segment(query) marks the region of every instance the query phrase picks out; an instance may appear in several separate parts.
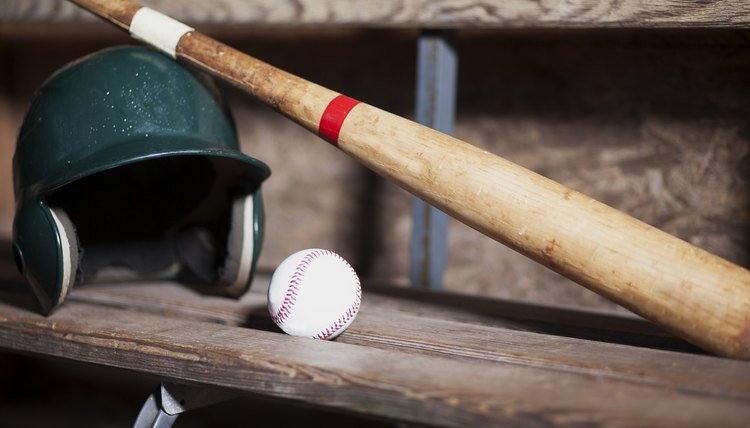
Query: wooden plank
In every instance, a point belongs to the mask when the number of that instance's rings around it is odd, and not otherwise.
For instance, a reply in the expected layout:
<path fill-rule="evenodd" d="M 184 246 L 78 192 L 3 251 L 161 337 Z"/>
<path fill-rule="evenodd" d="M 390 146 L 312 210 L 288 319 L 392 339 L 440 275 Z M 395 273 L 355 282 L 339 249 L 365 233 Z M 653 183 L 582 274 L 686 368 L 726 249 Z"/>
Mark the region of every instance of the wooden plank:
<path fill-rule="evenodd" d="M 626 346 L 613 346 L 599 342 L 536 334 L 553 332 L 559 336 L 571 332 L 573 337 L 603 337 L 630 344 L 660 345 L 670 349 L 680 349 L 677 339 L 665 337 L 665 333 L 641 319 L 619 316 L 456 295 L 424 292 L 383 286 L 373 287 L 367 286 L 362 312 L 352 327 L 341 337 L 339 341 L 385 348 L 402 347 L 409 352 L 437 353 L 446 356 L 456 355 L 535 366 L 542 366 L 557 370 L 629 379 L 634 382 L 653 383 L 705 392 L 744 396 L 750 383 L 746 363 L 734 362 L 679 353 L 654 351 Z M 153 313 L 168 317 L 273 330 L 266 308 L 265 293 L 268 275 L 258 275 L 250 293 L 239 301 L 200 295 L 183 286 L 169 283 L 80 286 L 75 289 L 69 300 Z M 7 281 L 18 283 L 18 278 L 5 268 Z M 591 325 L 597 326 L 597 334 L 590 334 Z M 461 332 L 453 335 L 437 334 L 446 331 Z"/>
<path fill-rule="evenodd" d="M 593 322 L 603 322 L 616 332 L 621 321 L 627 329 L 648 333 L 648 323 L 632 329 L 633 318 L 576 312 L 521 304 L 516 307 L 510 302 L 374 287 L 381 293 L 366 292 L 361 313 L 351 328 L 338 339 L 337 343 L 392 352 L 405 358 L 422 356 L 463 363 L 498 365 L 548 373 L 553 377 L 561 376 L 611 382 L 615 390 L 620 391 L 620 384 L 654 388 L 665 394 L 678 391 L 691 396 L 747 403 L 750 398 L 750 367 L 748 363 L 697 355 L 653 350 L 538 334 L 527 331 L 514 331 L 507 328 L 533 330 L 536 326 L 517 321 L 507 323 L 500 314 L 518 315 L 522 312 L 531 312 L 529 319 L 550 321 L 556 319 L 585 325 L 587 316 Z M 184 286 L 169 283 L 149 284 L 108 284 L 76 287 L 66 305 L 91 314 L 80 316 L 81 322 L 92 317 L 91 335 L 98 331 L 97 323 L 102 311 L 122 308 L 123 328 L 141 328 L 140 322 L 162 325 L 169 320 L 262 332 L 275 332 L 266 310 L 264 291 L 269 276 L 259 275 L 251 292 L 238 301 L 198 294 Z M 36 319 L 40 336 L 32 340 L 46 342 L 46 335 L 59 335 L 59 315 L 46 319 L 35 315 L 29 309 L 31 301 L 28 295 L 6 292 L 0 298 L 29 319 Z M 0 283 L 16 290 L 21 284 L 8 263 L 4 263 Z M 122 367 L 121 363 L 96 357 L 97 351 L 92 351 L 91 362 Z M 0 302 L 0 316 L 7 320 L 0 323 L 0 330 L 7 330 L 9 313 Z M 140 361 L 141 366 L 125 367 L 161 376 L 144 365 L 149 364 L 147 358 Z M 66 350 L 45 354 L 81 359 Z M 0 343 L 10 343 L 5 337 L 15 337 L 15 333 L 6 331 Z M 11 316 L 11 325 L 18 322 L 17 316 Z M 180 338 L 175 338 L 174 345 L 181 346 Z M 478 303 L 479 311 L 474 310 L 472 303 Z M 31 349 L 25 352 L 45 353 Z M 73 337 L 63 335 L 63 341 Z"/>
<path fill-rule="evenodd" d="M 581 376 L 604 378 L 716 396 L 750 399 L 750 363 L 682 353 L 670 352 L 563 337 L 499 328 L 502 320 L 491 326 L 475 324 L 469 316 L 472 311 L 457 311 L 447 317 L 444 311 L 432 312 L 431 307 L 412 299 L 408 305 L 393 306 L 394 298 L 385 298 L 366 290 L 361 311 L 354 323 L 338 340 L 340 342 L 416 354 L 430 355 L 462 360 L 469 359 L 539 368 L 564 373 L 575 373 Z M 175 284 L 98 286 L 78 288 L 70 299 L 80 302 L 126 308 L 175 318 L 198 319 L 234 326 L 245 326 L 277 332 L 267 313 L 263 285 L 267 278 L 256 279 L 251 292 L 238 301 L 202 296 Z M 422 292 L 433 300 L 438 299 L 435 294 Z M 617 317 L 611 317 L 609 324 L 614 325 Z M 525 324 L 510 324 L 514 329 Z M 445 299 L 450 302 L 454 297 L 447 295 Z M 500 302 L 501 306 L 511 306 L 506 302 Z M 531 331 L 536 325 L 525 326 Z"/>
<path fill-rule="evenodd" d="M 0 304 L 0 346 L 6 350 L 58 357 L 140 371 L 169 379 L 207 384 L 345 410 L 444 426 L 494 426 L 504 424 L 516 426 L 634 425 L 647 426 L 743 426 L 750 414 L 747 398 L 716 396 L 592 375 L 584 376 L 541 368 L 472 359 L 457 359 L 380 349 L 338 342 L 324 342 L 254 329 L 173 318 L 70 301 L 51 317 L 45 318 L 16 303 L 12 296 L 4 295 Z"/>
<path fill-rule="evenodd" d="M 386 27 L 409 28 L 430 27 L 453 28 L 648 28 L 656 27 L 679 28 L 747 27 L 750 23 L 750 10 L 744 0 L 688 2 L 677 0 L 646 2 L 639 0 L 608 1 L 576 0 L 550 2 L 534 0 L 494 0 L 472 1 L 450 0 L 383 0 L 376 2 L 365 0 L 220 0 L 208 2 L 193 0 L 174 1 L 166 0 L 143 0 L 144 4 L 157 9 L 179 20 L 195 24 L 271 26 L 288 27 Z M 37 22 L 94 21 L 92 17 L 67 2 L 56 0 L 4 0 L 0 5 L 0 21 Z"/>
<path fill-rule="evenodd" d="M 589 338 L 607 337 L 612 341 L 622 340 L 628 343 L 636 341 L 653 342 L 664 348 L 699 351 L 685 342 L 673 337 L 651 323 L 634 315 L 629 316 L 604 312 L 555 307 L 444 292 L 436 293 L 384 285 L 374 286 L 367 281 L 368 302 L 379 311 L 402 312 L 426 318 L 450 320 L 479 325 L 525 331 Z M 77 292 L 72 298 L 124 307 L 140 307 L 144 305 L 152 310 L 163 311 L 175 305 L 188 316 L 206 317 L 210 321 L 235 323 L 247 315 L 245 305 L 257 305 L 259 311 L 264 317 L 264 295 L 270 276 L 266 274 L 258 274 L 251 289 L 251 293 L 237 304 L 225 299 L 213 299 L 194 294 L 186 287 L 174 284 L 126 284 L 77 287 Z"/>
<path fill-rule="evenodd" d="M 509 301 L 446 292 L 434 293 L 367 282 L 368 301 L 373 308 L 390 313 L 402 312 L 425 318 L 456 321 L 470 324 L 616 343 L 696 353 L 703 353 L 699 349 L 665 332 L 651 323 L 637 316 L 532 304 L 527 302 Z M 271 274 L 261 272 L 256 277 L 250 293 L 240 302 L 203 296 L 192 292 L 184 286 L 173 284 L 125 284 L 77 287 L 72 299 L 120 307 L 127 307 L 159 313 L 239 326 L 248 316 L 265 317 L 264 295 Z M 0 283 L 4 288 L 25 289 L 22 278 L 18 275 L 9 250 L 11 243 L 0 240 Z"/>
<path fill-rule="evenodd" d="M 609 313 L 577 310 L 448 293 L 435 293 L 389 286 L 372 286 L 368 283 L 367 291 L 368 301 L 372 307 L 382 312 L 411 314 L 426 318 L 455 321 L 477 325 L 579 338 L 662 349 L 701 353 L 697 348 L 667 333 L 650 323 L 635 316 L 616 315 Z M 257 304 L 256 312 L 265 317 L 264 303 L 260 301 L 267 285 L 268 277 L 260 274 L 252 288 L 252 293 L 236 305 L 224 299 L 212 300 L 192 293 L 184 287 L 172 284 L 151 285 L 147 286 L 121 284 L 114 287 L 79 287 L 80 291 L 71 298 L 123 307 L 145 307 L 153 311 L 174 311 L 173 306 L 179 306 L 178 310 L 186 316 L 235 325 L 247 316 L 246 307 L 252 301 Z"/>

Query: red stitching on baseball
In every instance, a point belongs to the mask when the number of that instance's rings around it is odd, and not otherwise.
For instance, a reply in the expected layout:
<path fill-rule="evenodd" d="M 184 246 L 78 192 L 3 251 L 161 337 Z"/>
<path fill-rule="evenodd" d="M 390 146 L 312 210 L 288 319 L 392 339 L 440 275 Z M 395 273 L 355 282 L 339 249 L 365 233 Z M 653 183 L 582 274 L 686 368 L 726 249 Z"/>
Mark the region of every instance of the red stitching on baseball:
<path fill-rule="evenodd" d="M 321 256 L 326 255 L 331 255 L 341 260 L 354 272 L 353 268 L 341 257 L 337 254 L 327 250 L 316 250 L 307 254 L 297 265 L 288 286 L 286 295 L 282 304 L 279 308 L 276 313 L 272 315 L 272 320 L 279 326 L 283 324 L 291 314 L 291 310 L 296 300 L 302 280 L 303 275 L 312 261 Z M 357 284 L 360 284 L 355 272 L 355 278 L 357 278 Z"/>
<path fill-rule="evenodd" d="M 354 302 L 347 309 L 343 315 L 329 326 L 313 337 L 323 340 L 328 339 L 340 329 L 356 315 L 359 309 L 361 302 L 361 286 L 359 278 L 354 269 L 344 259 L 339 256 L 338 258 L 343 261 L 353 275 L 356 281 L 357 291 L 357 295 Z"/>

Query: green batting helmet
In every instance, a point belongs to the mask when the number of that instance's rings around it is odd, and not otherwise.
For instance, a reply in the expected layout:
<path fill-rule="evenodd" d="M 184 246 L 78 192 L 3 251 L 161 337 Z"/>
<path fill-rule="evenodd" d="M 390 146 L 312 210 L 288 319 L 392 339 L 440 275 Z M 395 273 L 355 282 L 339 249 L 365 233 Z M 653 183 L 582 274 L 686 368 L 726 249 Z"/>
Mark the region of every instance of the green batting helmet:
<path fill-rule="evenodd" d="M 141 47 L 119 47 L 92 54 L 61 69 L 46 81 L 35 96 L 21 128 L 13 161 L 16 210 L 13 228 L 13 245 L 17 263 L 45 315 L 58 306 L 74 283 L 118 280 L 171 279 L 192 284 L 204 290 L 238 296 L 248 289 L 261 247 L 263 222 L 260 183 L 271 174 L 265 163 L 240 153 L 233 123 L 208 78 L 192 73 L 164 55 Z"/>

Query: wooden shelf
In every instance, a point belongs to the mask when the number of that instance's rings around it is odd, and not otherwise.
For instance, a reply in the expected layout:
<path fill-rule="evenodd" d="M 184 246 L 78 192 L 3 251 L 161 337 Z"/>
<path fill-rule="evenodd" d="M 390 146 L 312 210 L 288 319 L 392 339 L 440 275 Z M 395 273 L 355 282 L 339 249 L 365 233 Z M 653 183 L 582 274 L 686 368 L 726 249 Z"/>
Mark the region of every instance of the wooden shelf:
<path fill-rule="evenodd" d="M 750 23 L 750 10 L 744 0 L 696 2 L 677 1 L 645 2 L 638 0 L 627 0 L 615 2 L 601 2 L 593 0 L 550 1 L 508 0 L 463 1 L 455 0 L 384 0 L 380 1 L 318 0 L 281 1 L 269 0 L 219 0 L 207 2 L 192 0 L 175 1 L 161 0 L 144 0 L 141 2 L 182 21 L 194 24 L 246 25 L 280 27 L 313 27 L 440 28 L 710 28 L 718 27 L 747 28 Z M 46 23 L 95 20 L 95 18 L 69 3 L 58 0 L 5 0 L 0 6 L 0 22 L 33 22 Z"/>
<path fill-rule="evenodd" d="M 645 426 L 742 426 L 750 415 L 750 362 L 734 361 L 691 353 L 624 345 L 628 336 L 673 350 L 678 340 L 636 318 L 408 290 L 366 285 L 361 313 L 349 329 L 332 343 L 288 336 L 276 329 L 267 314 L 264 287 L 268 277 L 260 276 L 249 293 L 240 301 L 200 295 L 178 284 L 110 284 L 75 288 L 60 310 L 46 319 L 32 310 L 30 296 L 18 291 L 19 279 L 6 279 L 0 296 L 0 349 L 126 369 L 172 381 L 225 388 L 238 392 L 284 399 L 355 413 L 444 426 L 537 425 L 566 425 L 584 421 L 589 425 L 630 424 Z M 610 335 L 610 343 L 582 338 L 593 330 L 600 336 Z M 564 329 L 580 338 L 562 336 Z"/>

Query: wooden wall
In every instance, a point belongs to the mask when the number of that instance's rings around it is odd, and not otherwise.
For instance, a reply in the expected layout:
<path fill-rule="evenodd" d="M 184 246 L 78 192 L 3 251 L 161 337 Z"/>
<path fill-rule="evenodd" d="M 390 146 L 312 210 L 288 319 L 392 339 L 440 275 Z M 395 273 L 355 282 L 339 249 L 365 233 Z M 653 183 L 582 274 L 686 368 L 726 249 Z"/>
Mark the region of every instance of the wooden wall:
<path fill-rule="evenodd" d="M 750 66 L 748 33 L 742 30 L 596 29 L 568 30 L 493 30 L 459 30 L 459 82 L 456 136 L 487 149 L 596 198 L 660 228 L 740 264 L 750 266 Z M 307 247 L 325 247 L 339 252 L 353 262 L 363 276 L 401 285 L 407 284 L 409 235 L 411 230 L 410 196 L 253 100 L 225 87 L 240 133 L 244 151 L 269 163 L 274 173 L 264 187 L 269 223 L 261 266 L 270 270 L 290 252 Z M 368 29 L 340 28 L 333 30 L 274 28 L 256 30 L 207 26 L 204 30 L 235 47 L 306 78 L 398 114 L 411 118 L 414 94 L 416 30 L 405 29 Z M 33 91 L 51 72 L 74 58 L 111 45 L 132 42 L 120 32 L 98 24 L 13 24 L 0 24 L 0 236 L 9 237 L 13 210 L 10 163 L 16 134 Z M 610 303 L 454 221 L 450 225 L 446 288 L 461 292 L 531 300 L 543 303 L 614 309 Z"/>

